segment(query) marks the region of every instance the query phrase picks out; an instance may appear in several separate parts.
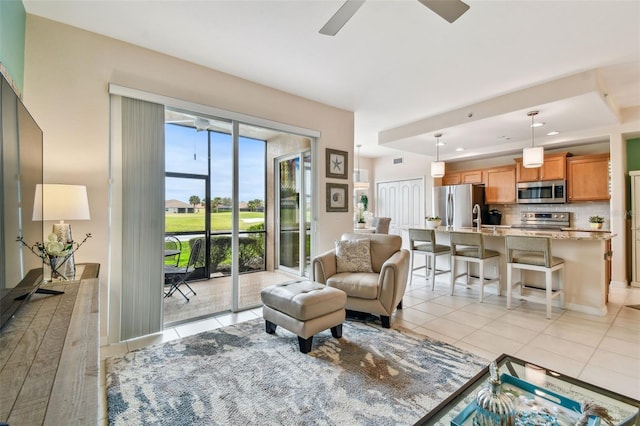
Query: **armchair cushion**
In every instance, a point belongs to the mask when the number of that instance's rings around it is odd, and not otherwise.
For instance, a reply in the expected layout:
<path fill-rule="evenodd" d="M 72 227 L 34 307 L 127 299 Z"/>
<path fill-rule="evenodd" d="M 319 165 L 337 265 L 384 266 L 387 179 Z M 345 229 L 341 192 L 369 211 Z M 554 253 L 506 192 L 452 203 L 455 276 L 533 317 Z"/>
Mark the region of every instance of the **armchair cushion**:
<path fill-rule="evenodd" d="M 357 240 L 341 240 L 335 242 L 336 254 L 336 265 L 337 273 L 350 272 L 373 272 L 371 262 L 370 239 L 359 239 Z"/>
<path fill-rule="evenodd" d="M 327 279 L 326 285 L 342 290 L 349 296 L 365 299 L 376 299 L 378 296 L 379 285 L 378 287 L 379 275 L 375 273 L 338 273 Z"/>

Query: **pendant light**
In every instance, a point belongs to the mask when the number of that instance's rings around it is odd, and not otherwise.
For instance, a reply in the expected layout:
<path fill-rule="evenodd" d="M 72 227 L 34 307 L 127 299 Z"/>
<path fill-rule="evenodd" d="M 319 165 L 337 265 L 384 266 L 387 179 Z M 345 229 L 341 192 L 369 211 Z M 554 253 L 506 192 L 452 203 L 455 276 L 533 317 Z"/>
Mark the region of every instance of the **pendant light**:
<path fill-rule="evenodd" d="M 439 160 L 439 144 L 440 146 L 439 138 L 442 137 L 442 133 L 438 133 L 434 135 L 436 138 L 436 161 L 431 163 L 431 176 L 435 178 L 440 178 L 444 176 L 445 172 L 445 163 Z"/>
<path fill-rule="evenodd" d="M 357 160 L 357 169 L 354 173 L 354 190 L 368 190 L 369 186 L 367 173 L 360 168 L 360 152 L 361 144 L 356 145 L 358 149 Z"/>
<path fill-rule="evenodd" d="M 537 168 L 542 166 L 544 162 L 544 149 L 542 146 L 536 147 L 534 145 L 534 133 L 535 129 L 534 118 L 538 113 L 538 111 L 531 111 L 526 114 L 531 117 L 531 126 L 532 136 L 531 140 L 532 146 L 523 149 L 523 166 L 526 168 Z"/>

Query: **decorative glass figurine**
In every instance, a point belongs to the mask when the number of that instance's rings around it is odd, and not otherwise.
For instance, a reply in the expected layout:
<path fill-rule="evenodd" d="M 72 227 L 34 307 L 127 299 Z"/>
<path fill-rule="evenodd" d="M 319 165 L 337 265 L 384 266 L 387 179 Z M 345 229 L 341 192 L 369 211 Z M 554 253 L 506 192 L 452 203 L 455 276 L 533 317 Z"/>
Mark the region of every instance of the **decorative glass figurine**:
<path fill-rule="evenodd" d="M 479 391 L 476 398 L 477 406 L 473 422 L 473 426 L 511 426 L 515 424 L 515 416 L 516 412 L 514 404 L 510 397 L 501 391 L 501 383 L 495 361 L 489 365 L 490 375 L 487 387 Z"/>

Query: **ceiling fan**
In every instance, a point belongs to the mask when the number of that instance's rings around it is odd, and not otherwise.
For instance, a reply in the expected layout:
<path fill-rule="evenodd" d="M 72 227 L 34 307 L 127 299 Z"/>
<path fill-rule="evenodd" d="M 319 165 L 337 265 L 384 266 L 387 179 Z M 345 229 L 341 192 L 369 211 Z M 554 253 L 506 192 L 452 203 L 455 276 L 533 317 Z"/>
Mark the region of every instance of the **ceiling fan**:
<path fill-rule="evenodd" d="M 188 123 L 193 125 L 189 127 L 195 127 L 198 132 L 206 130 L 213 128 L 213 126 L 210 120 L 202 117 L 191 117 L 182 119 L 170 118 L 166 120 L 165 119 L 165 123 L 173 124 L 177 124 Z"/>
<path fill-rule="evenodd" d="M 324 35 L 335 36 L 337 33 L 349 20 L 363 4 L 366 0 L 347 0 L 320 30 L 319 33 Z M 468 10 L 470 6 L 460 0 L 418 0 L 420 3 L 434 12 L 450 23 L 452 23 Z"/>

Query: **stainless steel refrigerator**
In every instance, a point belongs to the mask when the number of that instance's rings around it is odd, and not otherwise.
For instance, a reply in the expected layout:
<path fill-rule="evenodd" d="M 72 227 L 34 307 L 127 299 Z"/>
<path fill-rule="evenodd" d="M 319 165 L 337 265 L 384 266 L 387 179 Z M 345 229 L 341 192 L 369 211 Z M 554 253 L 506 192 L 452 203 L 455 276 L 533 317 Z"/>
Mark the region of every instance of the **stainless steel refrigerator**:
<path fill-rule="evenodd" d="M 484 201 L 484 185 L 476 184 L 463 184 L 456 185 L 433 187 L 432 198 L 432 216 L 438 216 L 442 219 L 441 226 L 466 227 L 471 227 L 477 225 L 473 222 L 474 216 L 472 211 L 475 204 L 479 205 L 481 209 L 481 217 L 483 222 L 485 221 L 488 209 Z"/>

